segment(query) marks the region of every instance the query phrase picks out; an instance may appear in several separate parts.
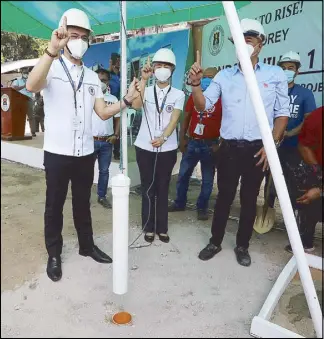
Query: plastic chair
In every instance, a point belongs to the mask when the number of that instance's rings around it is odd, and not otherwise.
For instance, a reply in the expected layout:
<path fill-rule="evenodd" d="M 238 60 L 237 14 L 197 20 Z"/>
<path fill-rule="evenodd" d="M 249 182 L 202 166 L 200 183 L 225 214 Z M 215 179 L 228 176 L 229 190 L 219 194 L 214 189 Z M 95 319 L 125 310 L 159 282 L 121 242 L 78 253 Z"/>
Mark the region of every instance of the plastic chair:
<path fill-rule="evenodd" d="M 127 114 L 128 123 L 127 126 L 129 132 L 130 138 L 130 144 L 132 147 L 133 143 L 133 123 L 135 118 L 136 112 L 136 110 L 132 109 L 128 109 Z"/>

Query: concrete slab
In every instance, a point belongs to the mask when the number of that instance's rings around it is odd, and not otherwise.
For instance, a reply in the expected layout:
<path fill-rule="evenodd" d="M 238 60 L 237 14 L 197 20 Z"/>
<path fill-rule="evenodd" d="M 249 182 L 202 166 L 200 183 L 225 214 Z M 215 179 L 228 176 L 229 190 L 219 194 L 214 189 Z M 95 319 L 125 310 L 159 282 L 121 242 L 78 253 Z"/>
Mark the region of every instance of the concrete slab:
<path fill-rule="evenodd" d="M 72 216 L 70 191 L 64 209 L 64 223 L 63 278 L 59 283 L 52 283 L 45 274 L 46 254 L 43 243 L 43 219 L 45 192 L 44 173 L 28 167 L 1 161 L 2 182 L 1 203 L 1 283 L 2 287 L 1 320 L 1 338 L 38 337 L 138 338 L 229 337 L 248 337 L 252 319 L 259 311 L 280 272 L 291 256 L 282 250 L 288 241 L 285 232 L 272 232 L 261 237 L 254 234 L 251 244 L 252 267 L 245 268 L 238 265 L 233 252 L 237 223 L 229 220 L 222 252 L 208 262 L 202 262 L 197 257 L 198 253 L 208 242 L 210 235 L 210 222 L 197 222 L 195 211 L 169 214 L 169 233 L 172 241 L 167 245 L 156 240 L 151 247 L 129 250 L 129 292 L 122 298 L 112 294 L 112 266 L 97 264 L 90 259 L 79 256 Z M 96 244 L 107 253 L 112 253 L 111 213 L 96 204 L 96 186 L 92 192 L 92 217 Z M 130 241 L 140 233 L 140 198 L 135 195 L 130 195 Z M 134 316 L 132 326 L 119 327 L 110 322 L 112 314 L 124 308 Z M 319 252 L 322 246 L 317 243 Z M 143 237 L 138 242 L 143 244 Z"/>

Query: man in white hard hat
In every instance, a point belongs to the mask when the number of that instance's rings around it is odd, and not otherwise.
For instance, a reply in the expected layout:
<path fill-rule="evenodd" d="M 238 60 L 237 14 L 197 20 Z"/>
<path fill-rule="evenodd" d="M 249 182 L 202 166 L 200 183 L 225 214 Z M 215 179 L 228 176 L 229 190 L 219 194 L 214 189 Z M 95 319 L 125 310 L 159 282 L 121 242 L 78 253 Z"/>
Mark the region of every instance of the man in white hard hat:
<path fill-rule="evenodd" d="M 264 172 L 268 167 L 267 159 L 253 106 L 249 96 L 243 73 L 239 64 L 231 68 L 224 69 L 217 74 L 207 89 L 203 92 L 201 88 L 201 80 L 203 72 L 200 62 L 200 56 L 197 51 L 197 59 L 190 71 L 190 78 L 192 85 L 192 92 L 195 105 L 198 111 L 206 110 L 213 106 L 221 96 L 222 102 L 222 119 L 220 133 L 222 140 L 219 152 L 219 160 L 217 182 L 219 191 L 216 201 L 212 226 L 212 236 L 209 243 L 199 254 L 200 260 L 208 260 L 221 251 L 221 244 L 224 236 L 231 205 L 235 196 L 239 181 L 241 181 L 240 195 L 241 207 L 239 226 L 237 234 L 235 253 L 238 263 L 243 266 L 250 266 L 251 260 L 248 250 L 256 214 L 256 203 L 261 183 L 264 177 Z M 249 19 L 242 19 L 241 25 L 261 94 L 270 126 L 273 131 L 274 141 L 278 146 L 286 127 L 289 115 L 289 105 L 287 79 L 281 67 L 260 63 L 258 57 L 263 45 L 266 36 L 263 27 L 257 20 Z"/>
<path fill-rule="evenodd" d="M 108 119 L 119 112 L 121 108 L 129 107 L 138 94 L 135 79 L 130 86 L 128 93 L 121 102 L 107 106 L 103 98 L 100 81 L 97 74 L 83 65 L 82 58 L 89 46 L 89 39 L 92 32 L 87 14 L 78 9 L 70 9 L 64 13 L 60 22 L 59 28 L 53 31 L 49 45 L 29 76 L 26 87 L 31 92 L 43 91 L 45 118 L 44 153 L 44 163 L 46 178 L 45 239 L 48 256 L 47 273 L 49 278 L 55 282 L 62 278 L 61 257 L 63 242 L 62 234 L 63 222 L 63 208 L 66 198 L 69 182 L 71 181 L 73 216 L 79 242 L 79 255 L 88 256 L 101 263 L 112 263 L 111 258 L 94 245 L 90 206 L 90 199 L 94 173 L 94 145 L 92 131 L 92 116 L 93 110 L 104 120 Z M 59 56 L 62 49 L 63 55 Z"/>
<path fill-rule="evenodd" d="M 298 134 L 300 133 L 304 120 L 310 113 L 316 109 L 315 97 L 312 91 L 295 83 L 296 76 L 298 75 L 301 64 L 300 57 L 298 53 L 291 51 L 284 54 L 279 60 L 278 65 L 284 70 L 288 83 L 288 93 L 290 101 L 290 116 L 286 130 L 284 134 L 284 138 L 278 150 L 278 154 L 283 168 L 283 173 L 286 174 L 286 167 L 288 163 L 291 166 L 297 166 L 299 163 L 301 158 L 297 148 L 298 142 Z M 272 187 L 268 202 L 270 208 L 274 208 L 274 204 L 276 195 L 273 184 Z M 267 176 L 267 182 L 269 177 Z"/>
<path fill-rule="evenodd" d="M 168 194 L 172 171 L 177 159 L 177 151 L 178 145 L 176 132 L 175 130 L 184 104 L 185 96 L 183 92 L 171 86 L 172 75 L 176 66 L 176 59 L 172 50 L 166 48 L 162 48 L 155 53 L 152 62 L 154 67 L 151 67 L 149 58 L 142 71 L 141 88 L 141 92 L 144 93 L 144 104 L 140 97 L 133 102 L 133 108 L 140 109 L 143 105 L 143 115 L 139 132 L 135 142 L 136 150 L 136 156 L 141 178 L 142 204 L 142 226 L 145 233 L 145 240 L 148 242 L 153 242 L 155 238 L 155 232 L 161 241 L 167 243 L 170 239 L 168 233 Z M 147 82 L 154 72 L 156 84 L 145 89 Z M 155 211 L 155 198 L 156 200 L 156 214 Z"/>

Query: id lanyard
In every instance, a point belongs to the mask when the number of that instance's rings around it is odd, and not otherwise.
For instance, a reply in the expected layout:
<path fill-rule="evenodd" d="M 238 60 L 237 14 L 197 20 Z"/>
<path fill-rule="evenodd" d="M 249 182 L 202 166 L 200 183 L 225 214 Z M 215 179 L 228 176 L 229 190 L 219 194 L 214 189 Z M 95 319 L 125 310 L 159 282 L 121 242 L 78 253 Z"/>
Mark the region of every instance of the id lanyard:
<path fill-rule="evenodd" d="M 164 97 L 160 108 L 159 108 L 157 95 L 156 90 L 156 86 L 154 86 L 154 93 L 155 103 L 159 118 L 159 128 L 161 131 L 161 115 L 163 111 L 166 101 L 168 95 L 171 90 L 171 86 L 170 86 L 168 91 L 166 95 Z"/>
<path fill-rule="evenodd" d="M 84 67 L 80 78 L 79 84 L 75 90 L 75 86 L 69 71 L 68 70 L 66 65 L 61 56 L 59 59 L 66 74 L 69 80 L 73 90 L 74 94 L 74 101 L 75 111 L 75 115 L 77 115 L 77 103 L 76 94 L 77 92 L 80 88 L 82 84 L 84 76 Z"/>
<path fill-rule="evenodd" d="M 203 117 L 204 113 L 204 111 L 200 111 L 198 112 L 199 114 L 199 124 L 202 124 Z M 206 118 L 209 118 L 211 115 L 208 114 L 208 112 L 206 112 Z"/>

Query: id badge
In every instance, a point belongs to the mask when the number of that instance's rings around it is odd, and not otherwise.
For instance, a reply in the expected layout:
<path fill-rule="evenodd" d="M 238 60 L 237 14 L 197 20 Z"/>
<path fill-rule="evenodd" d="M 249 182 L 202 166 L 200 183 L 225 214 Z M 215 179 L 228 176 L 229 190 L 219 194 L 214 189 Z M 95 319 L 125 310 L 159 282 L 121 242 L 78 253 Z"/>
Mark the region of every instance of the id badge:
<path fill-rule="evenodd" d="M 77 116 L 73 116 L 72 123 L 72 130 L 75 131 L 79 131 L 80 129 L 80 121 Z"/>
<path fill-rule="evenodd" d="M 198 135 L 202 136 L 204 132 L 205 125 L 198 123 L 196 126 L 195 130 L 194 131 L 195 134 Z"/>

